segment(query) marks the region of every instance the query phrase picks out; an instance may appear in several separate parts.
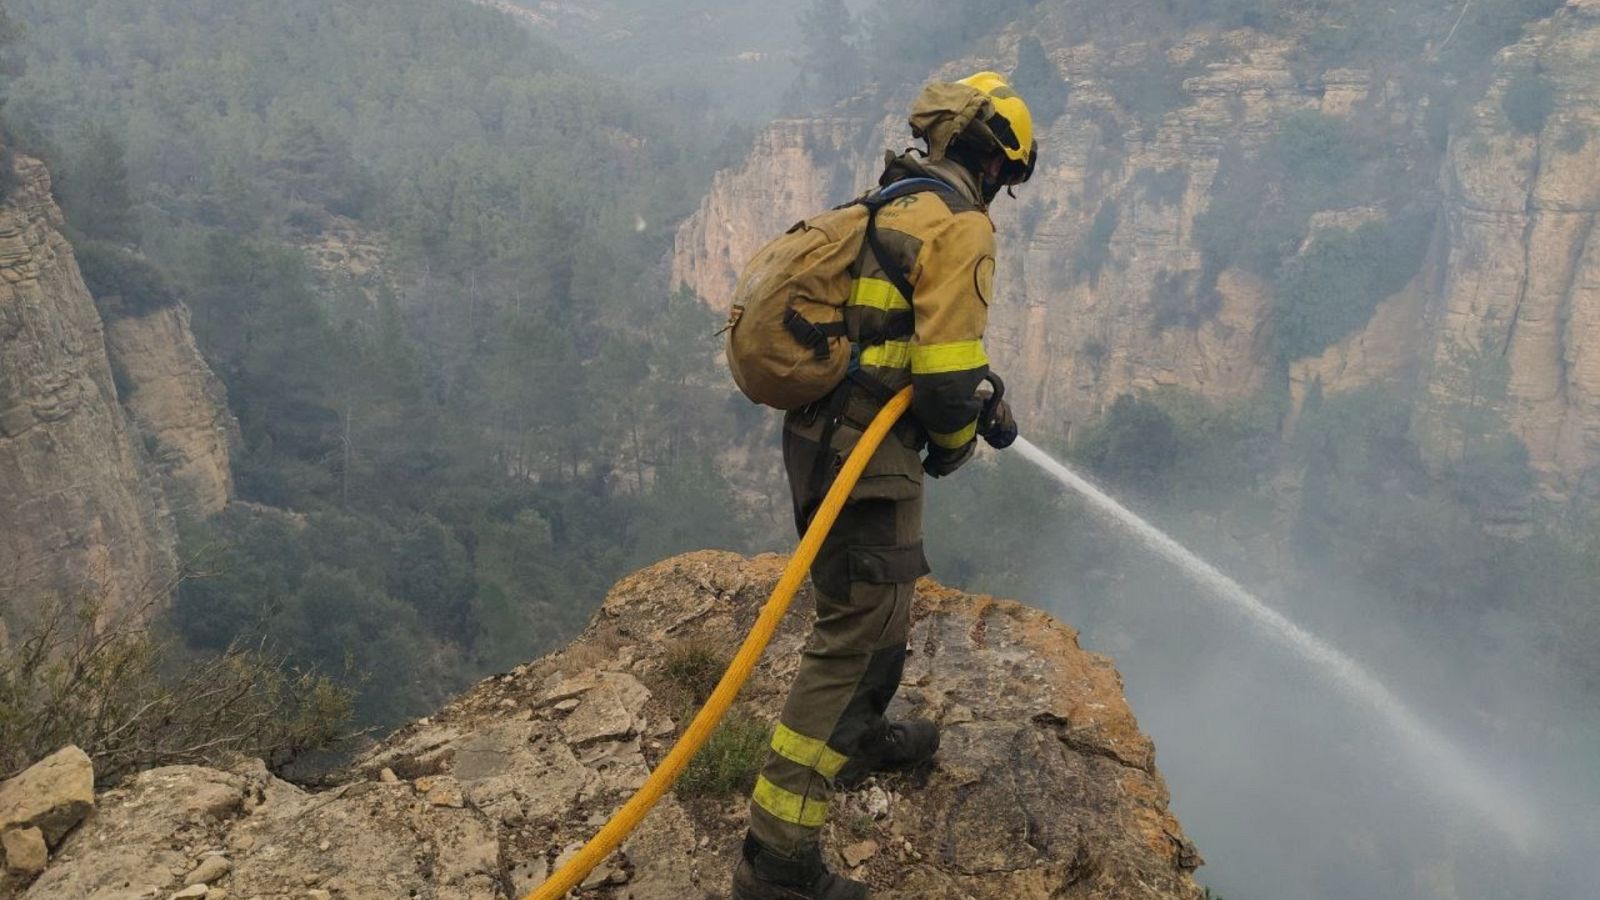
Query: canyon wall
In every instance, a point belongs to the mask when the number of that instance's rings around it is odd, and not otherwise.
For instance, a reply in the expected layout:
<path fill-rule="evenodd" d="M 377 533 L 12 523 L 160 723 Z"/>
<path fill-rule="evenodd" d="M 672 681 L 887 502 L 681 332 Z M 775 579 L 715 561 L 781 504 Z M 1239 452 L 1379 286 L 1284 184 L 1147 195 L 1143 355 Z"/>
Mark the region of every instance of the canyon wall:
<path fill-rule="evenodd" d="M 18 156 L 13 181 L 0 208 L 0 484 L 5 492 L 0 514 L 0 614 L 13 630 L 56 602 L 98 601 L 107 612 L 162 604 L 177 574 L 171 497 L 184 512 L 201 515 L 220 509 L 232 491 L 227 451 L 231 423 L 219 383 L 198 354 L 181 305 L 105 324 L 81 275 L 43 164 Z"/>
<path fill-rule="evenodd" d="M 1044 5 L 1037 21 L 1000 37 L 991 56 L 961 60 L 934 74 L 945 79 L 982 67 L 1012 70 L 1023 35 L 1038 39 L 1066 88 L 1061 108 L 1035 108 L 1042 159 L 1034 179 L 993 206 L 1001 257 L 986 343 L 1031 431 L 1063 439 L 1125 392 L 1174 386 L 1223 404 L 1287 393 L 1286 430 L 1312 387 L 1329 394 L 1381 383 L 1414 398 L 1416 432 L 1436 465 L 1460 454 L 1463 410 L 1493 419 L 1522 441 L 1543 492 L 1559 499 L 1585 487 L 1600 459 L 1600 361 L 1588 346 L 1600 338 L 1594 220 L 1600 200 L 1600 1 L 1576 0 L 1497 54 L 1489 82 L 1451 115 L 1405 87 L 1401 67 L 1315 69 L 1305 65 L 1307 28 L 1276 33 L 1247 28 L 1148 36 L 1181 92 L 1153 111 L 1126 84 L 1148 44 L 1100 38 L 1064 4 Z M 1395 176 L 1436 185 L 1421 216 L 1435 224 L 1417 275 L 1352 332 L 1309 354 L 1286 358 L 1274 344 L 1276 283 L 1248 265 L 1212 265 L 1204 251 L 1205 215 L 1225 189 L 1225 166 L 1253 160 L 1290 120 L 1315 113 L 1362 133 Z M 841 106 L 853 115 L 776 122 L 761 135 L 741 167 L 719 173 L 707 198 L 678 234 L 673 279 L 724 309 L 741 263 L 756 247 L 794 221 L 860 191 L 874 181 L 883 149 L 911 146 L 902 111 L 910 97 L 896 95 L 865 110 L 861 100 Z M 1532 134 L 1509 122 L 1505 94 L 1529 71 L 1549 85 L 1549 114 Z M 1321 237 L 1389 216 L 1382 208 L 1334 203 L 1313 214 L 1301 253 Z M 1492 376 L 1496 358 L 1508 366 L 1507 388 L 1478 395 L 1473 383 Z M 1437 122 L 1446 115 L 1449 145 L 1438 152 Z"/>
<path fill-rule="evenodd" d="M 1560 493 L 1592 488 L 1600 458 L 1600 234 L 1594 227 L 1600 211 L 1600 1 L 1578 0 L 1553 19 L 1530 28 L 1527 38 L 1499 54 L 1494 83 L 1454 132 L 1441 178 L 1443 231 L 1439 296 L 1427 315 L 1421 354 L 1429 369 L 1421 428 L 1437 459 L 1459 456 L 1465 435 L 1445 424 L 1450 409 L 1477 405 L 1503 421 L 1524 444 L 1540 481 Z M 1548 92 L 1548 110 L 1540 127 L 1524 132 L 1506 121 L 1507 94 L 1531 83 Z M 1498 360 L 1505 381 L 1481 404 L 1473 392 L 1479 372 Z"/>

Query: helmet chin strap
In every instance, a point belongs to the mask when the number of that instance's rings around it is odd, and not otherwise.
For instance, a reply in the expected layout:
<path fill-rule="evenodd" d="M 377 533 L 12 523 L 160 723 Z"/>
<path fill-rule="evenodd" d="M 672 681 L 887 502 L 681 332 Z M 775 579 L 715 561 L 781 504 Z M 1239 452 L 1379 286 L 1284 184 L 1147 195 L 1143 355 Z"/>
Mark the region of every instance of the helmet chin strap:
<path fill-rule="evenodd" d="M 980 189 L 985 205 L 990 204 L 997 196 L 1002 187 L 1006 188 L 1009 194 L 1009 185 L 1005 185 L 998 181 L 990 178 L 987 172 L 979 173 Z"/>

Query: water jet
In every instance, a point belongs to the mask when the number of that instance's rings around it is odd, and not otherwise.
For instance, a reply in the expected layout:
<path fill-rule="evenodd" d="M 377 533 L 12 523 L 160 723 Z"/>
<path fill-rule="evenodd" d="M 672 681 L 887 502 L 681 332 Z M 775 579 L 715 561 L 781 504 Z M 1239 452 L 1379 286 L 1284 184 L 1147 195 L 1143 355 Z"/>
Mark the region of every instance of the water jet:
<path fill-rule="evenodd" d="M 1277 612 L 1212 565 L 1025 438 L 1018 438 L 1013 449 L 1060 483 L 1084 498 L 1097 513 L 1108 519 L 1207 589 L 1204 593 L 1232 613 L 1241 615 L 1262 633 L 1314 667 L 1317 672 L 1361 706 L 1372 711 L 1401 739 L 1397 745 L 1441 795 L 1466 802 L 1522 850 L 1528 850 L 1537 838 L 1539 821 L 1519 798 L 1471 762 L 1456 745 L 1410 710 L 1396 695 L 1355 660 Z"/>

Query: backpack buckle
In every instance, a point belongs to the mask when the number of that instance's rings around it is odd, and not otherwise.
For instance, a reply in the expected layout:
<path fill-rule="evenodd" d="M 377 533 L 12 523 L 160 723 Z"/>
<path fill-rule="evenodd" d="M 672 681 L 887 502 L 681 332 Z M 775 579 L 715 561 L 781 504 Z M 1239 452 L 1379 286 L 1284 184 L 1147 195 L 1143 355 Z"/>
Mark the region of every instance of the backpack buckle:
<path fill-rule="evenodd" d="M 818 360 L 825 360 L 831 355 L 827 336 L 821 328 L 808 320 L 791 307 L 784 312 L 783 325 L 801 345 L 811 349 Z"/>

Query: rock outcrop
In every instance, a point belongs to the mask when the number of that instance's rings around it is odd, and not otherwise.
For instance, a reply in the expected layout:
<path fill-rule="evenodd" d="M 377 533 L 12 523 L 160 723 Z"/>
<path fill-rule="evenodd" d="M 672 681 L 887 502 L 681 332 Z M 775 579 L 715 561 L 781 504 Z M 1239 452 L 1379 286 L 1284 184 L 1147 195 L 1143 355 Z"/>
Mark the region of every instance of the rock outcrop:
<path fill-rule="evenodd" d="M 699 208 L 678 229 L 673 257 L 674 286 L 689 286 L 716 311 L 727 311 L 740 268 L 763 244 L 799 219 L 849 198 L 861 157 L 855 145 L 866 122 L 855 118 L 778 119 L 759 134 L 747 162 L 739 169 L 716 172 L 711 190 Z"/>
<path fill-rule="evenodd" d="M 311 794 L 276 779 L 252 763 L 230 772 L 179 766 L 145 772 L 100 798 L 96 813 L 63 844 L 55 861 L 24 895 L 28 899 L 180 896 L 186 885 L 209 885 L 194 896 L 357 898 L 501 898 L 521 896 L 573 852 L 645 778 L 696 707 L 676 660 L 683 652 L 723 654 L 743 636 L 779 575 L 783 559 L 704 552 L 670 559 L 619 582 L 580 639 L 563 651 L 485 681 L 436 715 L 403 728 L 360 759 L 339 788 Z M 1139 731 L 1110 661 L 1079 649 L 1074 632 L 1042 613 L 1009 601 L 957 593 L 925 580 L 918 588 L 910 660 L 898 707 L 937 719 L 945 731 L 938 764 L 928 772 L 879 777 L 840 799 L 828 828 L 834 862 L 873 884 L 883 898 L 1199 898 L 1189 873 L 1200 861 L 1170 812 L 1150 741 Z M 657 900 L 723 897 L 744 829 L 745 798 L 738 790 L 718 797 L 669 794 L 579 892 L 581 896 Z M 769 722 L 793 671 L 810 615 L 802 596 L 741 696 L 734 714 Z"/>
<path fill-rule="evenodd" d="M 179 303 L 140 315 L 111 318 L 106 325 L 107 348 L 123 387 L 122 401 L 143 437 L 154 466 L 160 474 L 168 507 L 176 515 L 197 520 L 221 511 L 233 496 L 230 450 L 239 443 L 238 424 L 228 410 L 225 387 L 202 358 L 189 325 L 189 310 Z"/>
<path fill-rule="evenodd" d="M 52 197 L 48 172 L 36 159 L 16 157 L 14 182 L 0 206 L 0 483 L 8 500 L 0 509 L 0 647 L 34 616 L 54 605 L 95 601 L 105 614 L 160 607 L 176 577 L 174 515 L 198 519 L 221 510 L 233 496 L 230 453 L 239 429 L 227 408 L 225 389 L 199 353 L 182 303 L 136 312 L 123 311 L 118 296 L 93 298 L 83 280 L 72 247 L 62 233 L 63 216 Z"/>
<path fill-rule="evenodd" d="M 93 596 L 111 610 L 143 604 L 170 585 L 175 570 L 171 529 L 117 397 L 100 317 L 79 272 L 72 249 L 61 233 L 62 215 L 51 197 L 49 175 L 37 160 L 17 158 L 14 184 L 0 209 L 0 483 L 7 499 L 0 506 L 0 580 L 1 616 L 14 623 L 53 598 L 71 602 Z"/>
<path fill-rule="evenodd" d="M 1419 275 L 1354 333 L 1284 369 L 1273 347 L 1274 285 L 1239 266 L 1209 272 L 1196 227 L 1219 194 L 1223 164 L 1263 146 L 1293 114 L 1313 112 L 1353 122 L 1380 141 L 1397 167 L 1435 166 L 1428 134 L 1440 114 L 1391 75 L 1355 68 L 1305 70 L 1309 20 L 1273 33 L 1250 29 L 1136 36 L 1101 33 L 1118 27 L 1112 18 L 1075 16 L 1073 3 L 1042 3 L 1028 25 L 1070 91 L 1062 109 L 1036 110 L 1044 152 L 1039 171 L 1014 202 L 1003 198 L 993 209 L 1002 252 L 987 342 L 1013 387 L 1013 402 L 1035 431 L 1064 438 L 1122 393 L 1172 385 L 1218 402 L 1246 400 L 1287 386 L 1297 405 L 1313 384 L 1329 394 L 1381 383 L 1417 399 L 1417 432 L 1433 463 L 1447 463 L 1460 445 L 1442 421 L 1443 411 L 1482 404 L 1524 443 L 1543 492 L 1558 499 L 1594 489 L 1600 455 L 1600 271 L 1595 262 L 1600 232 L 1593 228 L 1600 191 L 1600 1 L 1573 0 L 1498 55 L 1491 84 L 1465 116 L 1454 119 L 1436 194 L 1437 224 Z M 866 116 L 777 121 L 761 135 L 741 167 L 718 174 L 699 210 L 679 231 L 673 276 L 715 308 L 725 308 L 740 265 L 754 247 L 786 225 L 873 183 L 882 149 L 911 145 L 902 120 L 903 95 Z M 1127 70 L 1155 45 L 1167 48 L 1153 57 L 1181 77 L 1181 90 L 1150 110 Z M 1480 352 L 1505 361 L 1509 386 L 1503 398 L 1477 396 L 1462 360 Z M 1535 104 L 1550 104 L 1542 125 L 1526 133 L 1508 121 L 1505 98 L 1514 85 Z M 955 63 L 935 77 L 986 67 L 1011 69 L 1019 32 L 999 39 L 989 56 Z M 1371 211 L 1328 209 L 1313 220 L 1348 228 Z"/>
<path fill-rule="evenodd" d="M 1442 179 L 1446 244 L 1438 302 L 1428 312 L 1428 344 L 1421 348 L 1432 375 L 1426 385 L 1429 403 L 1420 423 L 1436 459 L 1452 459 L 1462 444 L 1442 419 L 1449 406 L 1471 403 L 1470 385 L 1484 376 L 1471 371 L 1473 356 L 1504 363 L 1504 396 L 1489 403 L 1526 447 L 1534 470 L 1555 494 L 1566 495 L 1594 480 L 1600 461 L 1600 232 L 1595 226 L 1600 210 L 1600 0 L 1574 0 L 1560 15 L 1529 30 L 1528 37 L 1499 54 L 1494 82 L 1452 138 Z M 1513 91 L 1532 96 L 1521 103 L 1549 103 L 1542 122 L 1524 122 L 1525 132 L 1509 123 L 1507 108 L 1519 102 Z"/>
<path fill-rule="evenodd" d="M 68 746 L 35 764 L 20 774 L 0 784 L 0 843 L 7 872 L 26 877 L 36 875 L 46 867 L 50 847 L 54 846 L 89 813 L 94 804 L 94 774 L 91 760 L 79 747 Z M 0 893 L 5 892 L 4 884 L 0 882 Z"/>

